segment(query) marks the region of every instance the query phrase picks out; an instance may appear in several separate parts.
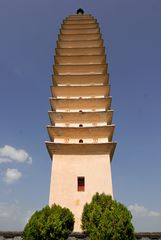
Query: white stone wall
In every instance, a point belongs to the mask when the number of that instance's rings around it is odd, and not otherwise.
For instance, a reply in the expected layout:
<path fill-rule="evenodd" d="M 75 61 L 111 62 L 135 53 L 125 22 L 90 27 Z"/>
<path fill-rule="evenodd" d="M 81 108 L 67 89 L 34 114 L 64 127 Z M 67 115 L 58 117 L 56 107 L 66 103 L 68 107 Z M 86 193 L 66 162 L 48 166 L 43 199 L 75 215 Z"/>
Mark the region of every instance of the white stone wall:
<path fill-rule="evenodd" d="M 103 192 L 109 195 L 113 195 L 112 188 L 112 183 L 111 170 L 110 159 L 109 155 L 55 155 L 52 160 L 51 180 L 50 193 L 49 203 L 50 207 L 53 203 L 55 203 L 68 208 L 72 211 L 75 216 L 75 226 L 74 231 L 80 231 L 80 221 L 83 208 L 86 202 L 90 202 L 93 195 L 97 192 L 101 193 Z M 77 177 L 85 177 L 85 192 L 77 192 Z"/>

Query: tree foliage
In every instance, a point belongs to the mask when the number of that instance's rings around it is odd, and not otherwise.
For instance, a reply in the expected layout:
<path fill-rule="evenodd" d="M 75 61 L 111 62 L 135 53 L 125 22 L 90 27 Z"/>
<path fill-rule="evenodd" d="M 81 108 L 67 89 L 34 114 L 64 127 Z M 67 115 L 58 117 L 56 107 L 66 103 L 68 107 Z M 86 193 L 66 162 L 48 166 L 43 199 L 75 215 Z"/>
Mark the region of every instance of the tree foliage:
<path fill-rule="evenodd" d="M 112 200 L 112 197 L 104 194 L 100 194 L 100 196 L 97 192 L 93 197 L 91 203 L 85 205 L 84 208 L 82 216 L 82 228 L 89 236 L 90 240 L 134 240 L 135 238 L 134 233 L 134 229 L 132 223 L 131 224 L 132 215 L 124 205 L 114 200 Z"/>
<path fill-rule="evenodd" d="M 33 214 L 28 222 L 25 227 L 24 232 L 24 240 L 66 240 L 69 234 L 72 232 L 74 224 L 74 217 L 72 213 L 69 209 L 60 207 L 60 206 L 54 204 L 51 208 L 48 206 L 44 207 L 41 211 L 37 211 Z"/>

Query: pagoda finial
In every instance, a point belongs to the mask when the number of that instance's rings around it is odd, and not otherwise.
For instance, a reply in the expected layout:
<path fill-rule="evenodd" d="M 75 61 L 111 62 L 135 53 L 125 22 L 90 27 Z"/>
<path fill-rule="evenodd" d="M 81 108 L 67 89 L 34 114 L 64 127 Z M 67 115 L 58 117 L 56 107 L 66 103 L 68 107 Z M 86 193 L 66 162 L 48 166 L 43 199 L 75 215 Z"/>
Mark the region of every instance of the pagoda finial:
<path fill-rule="evenodd" d="M 82 14 L 83 15 L 84 14 L 84 10 L 82 8 L 78 8 L 80 9 L 77 9 L 77 14 Z"/>

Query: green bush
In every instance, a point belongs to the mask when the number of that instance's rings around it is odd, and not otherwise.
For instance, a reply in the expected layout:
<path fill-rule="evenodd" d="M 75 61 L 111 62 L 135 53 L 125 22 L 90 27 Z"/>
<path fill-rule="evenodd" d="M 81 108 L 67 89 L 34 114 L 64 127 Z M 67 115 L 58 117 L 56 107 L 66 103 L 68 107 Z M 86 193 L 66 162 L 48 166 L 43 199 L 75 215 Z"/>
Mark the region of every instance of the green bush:
<path fill-rule="evenodd" d="M 23 236 L 25 240 L 65 240 L 67 239 L 69 234 L 72 232 L 74 224 L 74 217 L 70 210 L 66 208 L 63 208 L 58 205 L 54 204 L 51 208 L 48 206 L 44 207 L 41 211 L 37 211 L 33 214 L 28 222 L 25 227 Z"/>
<path fill-rule="evenodd" d="M 85 205 L 84 208 L 82 216 L 82 228 L 88 235 L 90 239 L 91 240 L 133 240 L 135 239 L 133 226 L 131 222 L 132 216 L 131 214 L 126 207 L 122 204 L 116 201 L 112 200 L 112 197 L 104 194 L 100 194 L 100 196 L 97 192 L 93 197 L 91 203 Z"/>

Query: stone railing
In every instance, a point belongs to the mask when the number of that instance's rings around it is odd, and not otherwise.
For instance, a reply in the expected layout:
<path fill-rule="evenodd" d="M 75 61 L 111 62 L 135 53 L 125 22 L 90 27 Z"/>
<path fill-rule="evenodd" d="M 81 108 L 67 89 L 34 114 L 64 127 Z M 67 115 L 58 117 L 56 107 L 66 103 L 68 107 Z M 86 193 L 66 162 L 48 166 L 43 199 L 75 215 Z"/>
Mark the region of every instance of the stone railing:
<path fill-rule="evenodd" d="M 141 233 L 136 233 L 136 239 L 141 240 L 161 240 L 161 232 L 139 232 Z"/>
<path fill-rule="evenodd" d="M 0 232 L 0 240 L 22 240 L 23 238 L 22 239 L 23 232 Z"/>
<path fill-rule="evenodd" d="M 152 233 L 149 232 L 145 233 L 136 233 L 136 239 L 139 240 L 161 240 L 161 232 L 156 232 Z M 22 239 L 23 232 L 0 232 L 0 240 L 23 240 L 23 237 Z M 79 233 L 73 233 L 73 235 L 72 233 L 68 239 L 69 240 L 89 240 L 89 239 L 85 234 Z"/>

